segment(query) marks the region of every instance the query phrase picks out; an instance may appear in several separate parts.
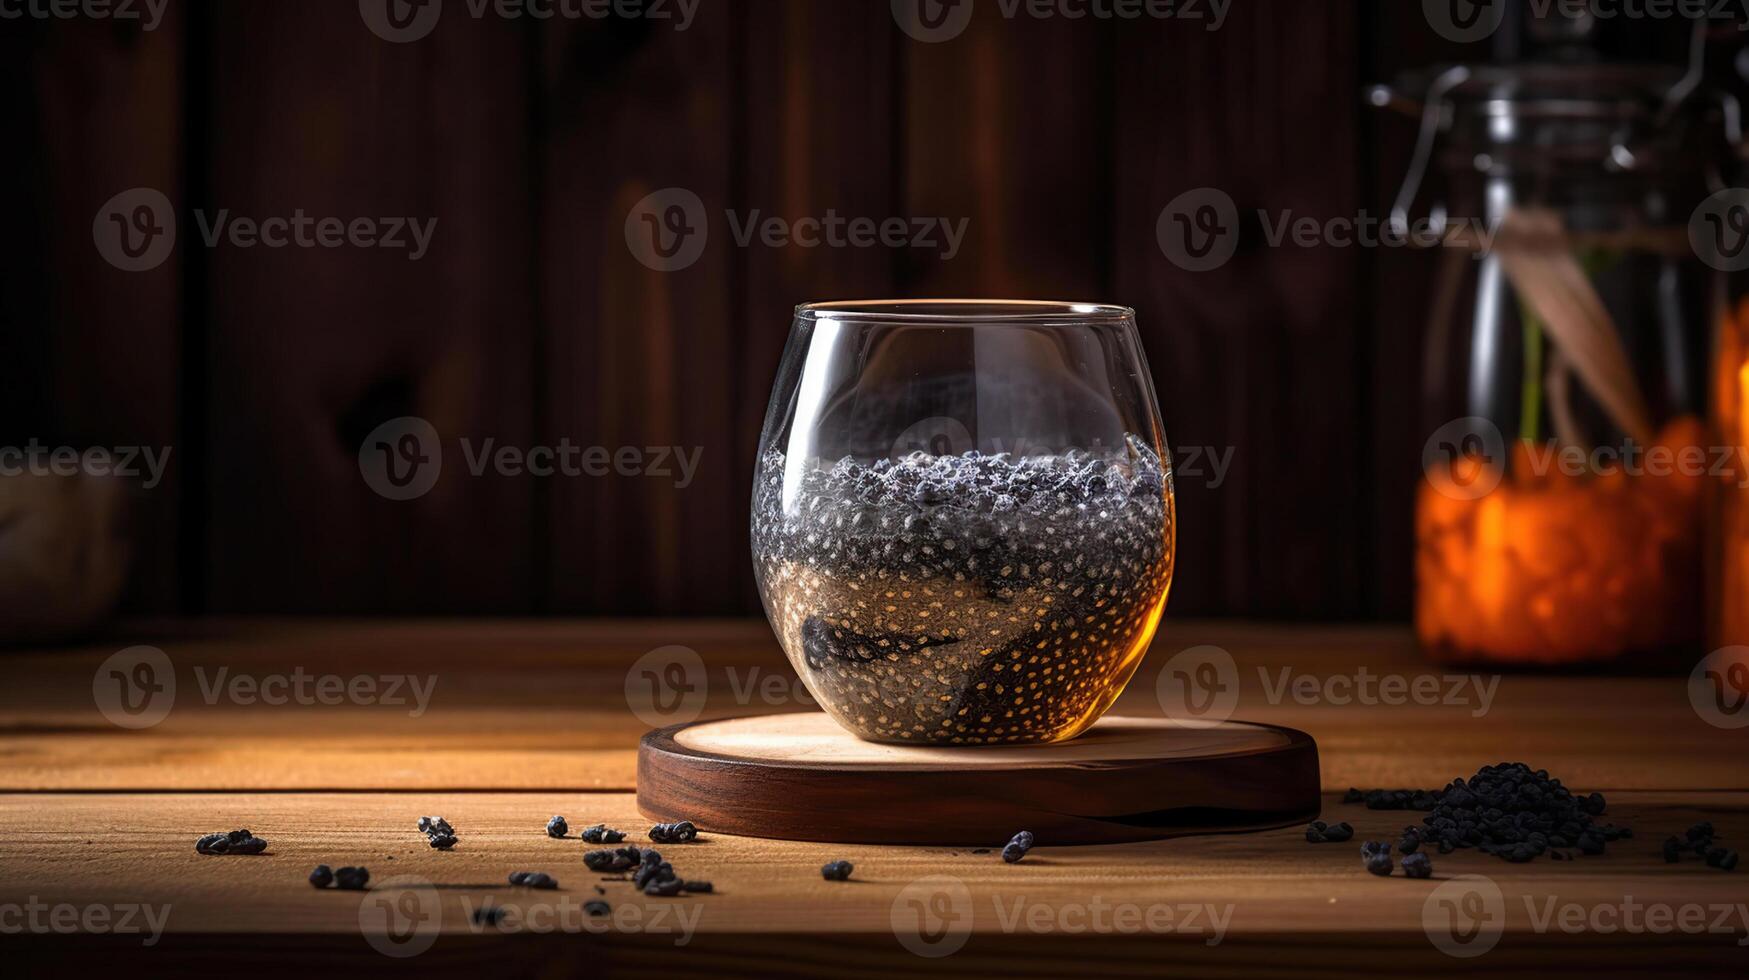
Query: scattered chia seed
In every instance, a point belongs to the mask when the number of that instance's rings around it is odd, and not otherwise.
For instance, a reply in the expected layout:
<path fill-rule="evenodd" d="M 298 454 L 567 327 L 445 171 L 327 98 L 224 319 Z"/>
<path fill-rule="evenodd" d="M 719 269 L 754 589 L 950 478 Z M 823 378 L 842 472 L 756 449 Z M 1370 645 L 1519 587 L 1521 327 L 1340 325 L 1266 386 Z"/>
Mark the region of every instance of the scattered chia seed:
<path fill-rule="evenodd" d="M 326 888 L 334 882 L 334 873 L 328 865 L 318 865 L 309 875 L 310 884 L 317 888 Z"/>
<path fill-rule="evenodd" d="M 268 841 L 254 836 L 251 831 L 244 829 L 223 833 L 216 833 L 203 836 L 196 841 L 196 853 L 221 855 L 225 854 L 258 855 L 264 852 L 268 846 Z"/>
<path fill-rule="evenodd" d="M 623 831 L 608 828 L 603 824 L 597 824 L 582 831 L 580 835 L 585 842 L 599 844 L 615 844 L 625 841 L 626 835 Z"/>
<path fill-rule="evenodd" d="M 1002 850 L 1002 858 L 1005 863 L 1016 863 L 1023 859 L 1034 845 L 1035 840 L 1033 832 L 1023 830 L 1015 834 Z"/>
<path fill-rule="evenodd" d="M 634 875 L 633 880 L 634 886 L 640 889 L 646 890 L 650 884 L 677 878 L 671 864 L 667 862 L 651 863 L 645 862 Z"/>
<path fill-rule="evenodd" d="M 1432 867 L 1429 857 L 1424 853 L 1417 852 L 1406 855 L 1402 860 L 1402 868 L 1405 875 L 1410 878 L 1422 879 L 1430 877 L 1432 873 Z"/>
<path fill-rule="evenodd" d="M 683 888 L 686 892 L 691 893 L 708 894 L 714 892 L 714 886 L 712 882 L 699 880 L 698 881 L 690 880 L 684 882 Z"/>
<path fill-rule="evenodd" d="M 1346 822 L 1341 822 L 1331 825 L 1324 822 L 1315 820 L 1308 825 L 1305 832 L 1305 839 L 1310 843 L 1339 843 L 1351 841 L 1354 833 L 1352 826 Z"/>
<path fill-rule="evenodd" d="M 548 822 L 546 826 L 546 833 L 553 838 L 564 838 L 568 832 L 568 823 L 562 815 L 555 815 Z"/>
<path fill-rule="evenodd" d="M 641 864 L 644 852 L 634 845 L 611 850 L 592 850 L 584 853 L 584 864 L 591 870 L 601 872 L 620 872 L 627 871 Z"/>
<path fill-rule="evenodd" d="M 503 920 L 504 912 L 502 907 L 494 905 L 480 907 L 475 909 L 472 916 L 474 923 L 482 925 L 497 925 Z"/>
<path fill-rule="evenodd" d="M 588 915 L 595 918 L 605 917 L 611 914 L 611 906 L 605 901 L 597 899 L 585 902 L 583 908 Z"/>
<path fill-rule="evenodd" d="M 361 891 L 366 889 L 370 876 L 368 868 L 347 866 L 334 871 L 335 887 L 341 890 Z"/>
<path fill-rule="evenodd" d="M 675 823 L 663 824 L 656 824 L 650 828 L 649 837 L 652 842 L 660 844 L 675 844 L 691 842 L 696 839 L 698 831 L 691 821 L 680 821 Z"/>
<path fill-rule="evenodd" d="M 1700 858 L 1710 867 L 1728 871 L 1735 869 L 1739 861 L 1738 853 L 1717 844 L 1713 825 L 1709 822 L 1701 822 L 1690 827 L 1681 840 L 1673 835 L 1664 841 L 1662 848 L 1664 859 L 1670 863 L 1677 863 L 1684 852 L 1689 852 Z"/>
<path fill-rule="evenodd" d="M 525 887 L 544 890 L 554 890 L 558 888 L 558 882 L 548 874 L 537 872 L 525 872 L 514 872 L 509 875 L 509 883 L 514 886 Z"/>
<path fill-rule="evenodd" d="M 430 846 L 435 849 L 448 850 L 454 847 L 457 842 L 457 838 L 453 829 L 443 817 L 434 817 L 429 816 L 419 818 L 418 829 L 427 835 Z"/>
<path fill-rule="evenodd" d="M 852 862 L 840 860 L 827 863 L 820 869 L 824 879 L 830 881 L 847 881 L 850 877 L 854 867 Z"/>

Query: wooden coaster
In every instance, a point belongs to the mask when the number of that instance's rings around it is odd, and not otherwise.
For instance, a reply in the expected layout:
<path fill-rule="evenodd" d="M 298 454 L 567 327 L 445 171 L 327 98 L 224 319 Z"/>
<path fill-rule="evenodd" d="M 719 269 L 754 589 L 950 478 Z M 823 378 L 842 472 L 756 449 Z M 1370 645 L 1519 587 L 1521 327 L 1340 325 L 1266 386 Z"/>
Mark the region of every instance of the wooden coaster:
<path fill-rule="evenodd" d="M 1070 743 L 993 747 L 915 747 L 868 743 L 847 733 L 822 712 L 810 712 L 700 722 L 652 731 L 641 740 L 638 764 L 638 808 L 658 821 L 692 820 L 702 831 L 780 839 L 856 843 L 1000 847 L 1018 829 L 1033 830 L 1041 844 L 1116 843 L 1205 833 L 1263 829 L 1307 821 L 1318 814 L 1320 782 L 1316 743 L 1297 730 L 1235 721 L 1193 729 L 1159 719 L 1106 717 Z"/>

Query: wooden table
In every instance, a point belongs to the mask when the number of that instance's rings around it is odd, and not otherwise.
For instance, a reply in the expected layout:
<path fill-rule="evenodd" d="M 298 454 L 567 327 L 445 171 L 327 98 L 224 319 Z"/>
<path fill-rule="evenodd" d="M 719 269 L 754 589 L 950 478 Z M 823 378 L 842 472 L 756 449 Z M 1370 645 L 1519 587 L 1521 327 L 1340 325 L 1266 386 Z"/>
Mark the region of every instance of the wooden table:
<path fill-rule="evenodd" d="M 849 847 L 715 836 L 663 851 L 687 877 L 714 881 L 712 896 L 648 899 L 584 869 L 578 841 L 546 838 L 544 821 L 563 813 L 575 829 L 601 821 L 644 837 L 634 798 L 635 748 L 650 709 L 627 670 L 655 647 L 688 646 L 709 666 L 700 717 L 810 708 L 761 621 L 218 621 L 130 623 L 104 643 L 0 654 L 9 681 L 0 688 L 0 947 L 25 966 L 177 968 L 221 957 L 229 974 L 302 962 L 386 970 L 481 969 L 513 974 L 646 968 L 755 975 L 984 971 L 1018 975 L 1211 973 L 1241 976 L 1364 972 L 1666 971 L 1749 966 L 1749 866 L 1733 874 L 1660 858 L 1661 840 L 1707 818 L 1731 846 L 1749 849 L 1749 730 L 1714 727 L 1690 705 L 1684 678 L 1445 674 L 1420 662 L 1405 630 L 1170 622 L 1115 711 L 1158 716 L 1155 681 L 1168 658 L 1187 647 L 1214 643 L 1233 654 L 1240 691 L 1238 717 L 1304 729 L 1319 741 L 1328 820 L 1350 820 L 1361 838 L 1391 839 L 1421 815 L 1341 804 L 1345 787 L 1435 787 L 1488 763 L 1521 759 L 1610 800 L 1608 819 L 1637 831 L 1601 857 L 1513 865 L 1473 852 L 1436 856 L 1431 881 L 1365 875 L 1355 845 L 1307 845 L 1300 829 L 1129 845 L 1039 848 L 1019 866 L 968 849 Z M 164 650 L 176 679 L 163 721 L 131 731 L 98 709 L 107 657 L 139 643 Z M 1446 897 L 1504 929 L 1484 955 L 1461 959 L 1439 951 Z M 273 843 L 261 857 L 195 855 L 198 834 L 246 826 Z M 368 865 L 378 888 L 365 894 L 313 890 L 304 878 L 316 863 Z M 426 814 L 447 816 L 462 840 L 451 853 L 431 851 L 413 824 Z M 530 893 L 505 883 L 511 870 L 550 871 L 563 889 Z M 817 868 L 831 858 L 855 862 L 853 882 L 823 882 Z M 470 910 L 486 902 L 508 910 L 501 928 L 476 928 Z M 1479 874 L 1498 890 L 1498 905 L 1463 905 L 1487 885 L 1450 881 Z M 353 685 L 359 703 L 319 704 L 338 684 Z M 601 897 L 613 916 L 590 921 L 580 905 Z M 395 915 L 408 941 L 399 945 L 379 935 Z M 992 848 L 1017 828 L 992 828 Z"/>

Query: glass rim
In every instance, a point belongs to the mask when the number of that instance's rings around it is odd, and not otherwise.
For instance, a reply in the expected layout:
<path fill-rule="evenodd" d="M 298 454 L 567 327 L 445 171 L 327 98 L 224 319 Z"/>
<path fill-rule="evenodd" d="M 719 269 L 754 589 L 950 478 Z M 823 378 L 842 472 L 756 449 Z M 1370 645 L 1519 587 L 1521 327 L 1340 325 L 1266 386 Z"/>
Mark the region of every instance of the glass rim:
<path fill-rule="evenodd" d="M 794 308 L 796 319 L 983 325 L 1041 323 L 1112 323 L 1135 322 L 1135 311 L 1129 307 L 1111 304 L 1083 302 L 993 299 L 879 299 L 803 303 Z"/>

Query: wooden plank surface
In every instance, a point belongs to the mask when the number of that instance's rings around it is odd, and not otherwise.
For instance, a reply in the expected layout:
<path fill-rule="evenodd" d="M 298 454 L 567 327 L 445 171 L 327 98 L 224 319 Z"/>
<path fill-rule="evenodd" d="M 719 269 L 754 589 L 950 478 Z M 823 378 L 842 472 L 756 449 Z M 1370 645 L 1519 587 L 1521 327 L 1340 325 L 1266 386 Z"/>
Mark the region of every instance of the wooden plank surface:
<path fill-rule="evenodd" d="M 1374 955 L 1418 945 L 1425 951 L 1423 908 L 1433 890 L 1456 875 L 1481 874 L 1497 884 L 1505 899 L 1506 936 L 1482 964 L 1497 967 L 1574 937 L 1536 929 L 1532 912 L 1554 903 L 1589 910 L 1623 905 L 1735 907 L 1749 900 L 1745 879 L 1690 862 L 1667 866 L 1658 854 L 1658 840 L 1704 818 L 1732 841 L 1749 832 L 1749 793 L 1618 793 L 1608 816 L 1639 831 L 1602 857 L 1514 866 L 1474 852 L 1436 857 L 1433 880 L 1381 879 L 1363 873 L 1354 845 L 1307 845 L 1297 829 L 1139 844 L 1073 848 L 1038 847 L 1018 866 L 963 848 L 905 848 L 821 845 L 714 836 L 661 850 L 685 877 L 712 880 L 717 892 L 708 896 L 650 899 L 581 866 L 581 841 L 548 839 L 541 828 L 549 815 L 563 812 L 575 827 L 600 821 L 629 830 L 642 842 L 647 825 L 628 794 L 205 794 L 0 796 L 0 820 L 9 842 L 0 862 L 0 903 L 151 906 L 172 932 L 322 935 L 349 938 L 363 954 L 361 904 L 429 884 L 438 940 L 476 936 L 470 911 L 486 901 L 516 911 L 511 931 L 560 930 L 568 902 L 575 933 L 583 930 L 576 906 L 601 897 L 617 910 L 601 933 L 677 945 L 704 934 L 817 932 L 886 936 L 885 950 L 901 956 L 894 907 L 947 878 L 963 886 L 969 911 L 957 926 L 972 934 L 971 958 L 1009 942 L 1076 934 L 1081 917 L 1098 908 L 1173 909 L 1175 927 L 1155 936 L 1170 945 L 1216 948 L 1283 936 L 1366 937 Z M 1732 917 L 1724 934 L 1620 936 L 1623 953 L 1701 958 L 1740 957 L 1749 922 Z M 195 835 L 245 825 L 272 844 L 260 857 L 212 857 L 193 852 Z M 364 896 L 311 889 L 304 877 L 316 863 L 368 866 L 379 889 Z M 1344 805 L 1331 796 L 1324 815 L 1354 822 L 1358 839 L 1392 836 L 1411 816 Z M 457 830 L 461 843 L 450 853 L 432 851 L 413 825 L 424 814 L 443 814 Z M 512 889 L 505 877 L 514 870 L 545 870 L 561 882 L 556 893 Z M 853 882 L 823 882 L 818 865 L 839 858 L 856 864 Z M 993 847 L 1011 828 L 992 828 Z"/>
<path fill-rule="evenodd" d="M 698 653 L 705 695 L 697 717 L 812 709 L 764 622 L 755 620 L 515 622 L 408 621 L 398 622 L 219 620 L 189 626 L 171 621 L 130 625 L 105 643 L 4 655 L 10 683 L 0 688 L 0 791 L 163 789 L 213 790 L 630 789 L 634 784 L 636 740 L 656 724 L 692 720 L 676 714 L 641 720 L 628 702 L 628 685 L 649 704 L 639 659 L 660 648 L 681 647 Z M 1520 760 L 1551 769 L 1573 784 L 1597 789 L 1749 789 L 1749 753 L 1729 750 L 1742 736 L 1707 724 L 1689 703 L 1684 677 L 1572 677 L 1442 670 L 1420 661 L 1406 629 L 1389 627 L 1318 628 L 1169 620 L 1114 711 L 1145 716 L 1162 715 L 1156 682 L 1175 654 L 1209 644 L 1231 652 L 1239 695 L 1234 717 L 1306 730 L 1320 743 L 1324 786 L 1435 786 L 1493 761 Z M 133 644 L 154 644 L 169 656 L 177 681 L 176 698 L 162 724 L 139 730 L 118 729 L 96 707 L 92 681 L 107 657 Z M 304 677 L 373 678 L 385 701 L 391 676 L 413 678 L 430 693 L 422 712 L 411 680 L 401 683 L 399 704 L 245 704 L 225 693 L 238 678 Z M 1388 678 L 1405 685 L 1432 677 L 1444 704 L 1378 703 Z"/>
<path fill-rule="evenodd" d="M 8 655 L 0 703 L 0 909 L 142 907 L 168 917 L 157 965 L 184 970 L 222 955 L 227 969 L 271 967 L 287 958 L 394 969 L 488 967 L 515 973 L 636 971 L 677 964 L 727 975 L 803 975 L 854 958 L 843 972 L 978 970 L 1039 977 L 1092 968 L 1119 975 L 1171 968 L 1240 976 L 1378 971 L 1534 973 L 1582 961 L 1592 973 L 1740 964 L 1749 934 L 1747 879 L 1689 862 L 1665 865 L 1658 842 L 1705 818 L 1733 845 L 1749 834 L 1749 782 L 1740 734 L 1708 726 L 1693 712 L 1682 677 L 1499 676 L 1486 710 L 1461 700 L 1437 705 L 1345 703 L 1333 681 L 1427 676 L 1404 630 L 1171 622 L 1116 710 L 1159 713 L 1154 681 L 1182 649 L 1214 643 L 1232 653 L 1239 717 L 1301 727 L 1320 741 L 1327 818 L 1351 821 L 1359 839 L 1389 839 L 1420 815 L 1341 804 L 1335 791 L 1351 786 L 1437 786 L 1484 763 L 1521 758 L 1611 799 L 1608 819 L 1637 831 L 1601 857 L 1513 866 L 1472 852 L 1435 857 L 1435 880 L 1377 879 L 1361 870 L 1355 845 L 1307 845 L 1298 829 L 1125 845 L 1039 848 L 1017 867 L 967 849 L 822 845 L 720 836 L 663 851 L 686 877 L 713 880 L 715 895 L 649 899 L 583 869 L 580 842 L 543 836 L 546 817 L 562 812 L 576 828 L 600 821 L 646 836 L 633 796 L 633 749 L 651 702 L 636 691 L 653 649 L 687 646 L 706 664 L 700 716 L 805 708 L 792 699 L 743 695 L 791 677 L 762 621 L 396 622 L 220 620 L 129 624 L 107 642 Z M 439 685 L 417 718 L 404 706 L 207 703 L 202 691 L 222 667 L 233 677 L 435 675 Z M 98 709 L 92 682 L 112 652 L 149 641 L 171 656 L 178 696 L 161 723 L 135 732 L 114 727 Z M 1479 962 L 1450 959 L 1431 945 L 1424 918 L 1435 888 L 1460 874 L 1483 874 L 1501 889 L 1502 940 Z M 22 965 L 95 968 L 135 962 L 141 936 L 64 936 L 32 928 L 0 935 Z M 367 936 L 390 907 L 431 911 L 431 950 L 403 960 L 376 956 Z M 1723 931 L 1695 935 L 1608 928 L 1607 917 L 1645 908 L 1700 908 Z M 908 952 L 916 901 L 947 906 L 964 947 L 936 961 Z M 303 878 L 315 863 L 367 865 L 382 888 L 364 896 L 311 890 Z M 273 842 L 262 857 L 204 857 L 191 850 L 196 835 L 243 826 Z M 412 825 L 427 813 L 447 816 L 462 837 L 454 853 L 432 852 Z M 485 899 L 514 910 L 509 934 L 472 928 L 471 909 Z M 562 882 L 559 893 L 515 891 L 504 879 L 513 870 L 546 870 Z M 1163 931 L 1125 933 L 1085 918 L 1120 908 Z M 619 911 L 606 925 L 584 926 L 579 903 L 600 896 Z M 1274 690 L 1297 677 L 1330 692 L 1306 705 Z M 817 867 L 836 858 L 858 865 L 853 883 L 824 883 Z M 1551 908 L 1582 922 L 1576 933 L 1546 923 Z M 388 880 L 405 874 L 432 883 L 409 892 Z M 991 828 L 992 849 L 1018 828 Z"/>

